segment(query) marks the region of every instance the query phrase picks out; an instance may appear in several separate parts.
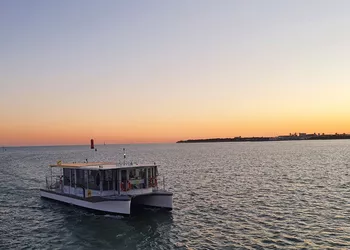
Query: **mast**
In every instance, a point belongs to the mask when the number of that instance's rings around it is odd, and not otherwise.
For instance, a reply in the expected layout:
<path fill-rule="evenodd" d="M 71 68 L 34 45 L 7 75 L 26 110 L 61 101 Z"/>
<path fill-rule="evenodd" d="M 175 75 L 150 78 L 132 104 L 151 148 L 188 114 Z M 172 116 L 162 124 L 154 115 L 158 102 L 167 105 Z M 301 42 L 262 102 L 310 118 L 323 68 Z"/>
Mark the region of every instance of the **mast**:
<path fill-rule="evenodd" d="M 125 148 L 123 148 L 124 158 L 124 166 L 126 163 L 126 155 Z"/>

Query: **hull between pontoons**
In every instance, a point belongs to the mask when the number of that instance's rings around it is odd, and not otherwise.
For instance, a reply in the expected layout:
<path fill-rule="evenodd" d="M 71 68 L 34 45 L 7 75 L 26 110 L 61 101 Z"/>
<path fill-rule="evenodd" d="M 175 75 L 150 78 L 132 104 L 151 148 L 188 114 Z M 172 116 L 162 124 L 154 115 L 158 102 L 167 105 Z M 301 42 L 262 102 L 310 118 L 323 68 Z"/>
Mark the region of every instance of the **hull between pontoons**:
<path fill-rule="evenodd" d="M 139 205 L 154 207 L 160 208 L 164 208 L 168 210 L 172 210 L 173 206 L 173 195 L 171 192 L 163 191 L 156 191 L 152 193 L 147 195 L 143 195 L 137 196 L 132 199 L 132 204 Z"/>
<path fill-rule="evenodd" d="M 81 199 L 62 194 L 59 194 L 41 189 L 40 192 L 41 197 L 50 199 L 66 203 L 85 208 L 102 212 L 111 213 L 129 215 L 130 213 L 130 209 L 131 199 L 121 199 L 117 200 L 113 199 L 106 199 L 99 201 L 90 201 L 86 199 Z"/>

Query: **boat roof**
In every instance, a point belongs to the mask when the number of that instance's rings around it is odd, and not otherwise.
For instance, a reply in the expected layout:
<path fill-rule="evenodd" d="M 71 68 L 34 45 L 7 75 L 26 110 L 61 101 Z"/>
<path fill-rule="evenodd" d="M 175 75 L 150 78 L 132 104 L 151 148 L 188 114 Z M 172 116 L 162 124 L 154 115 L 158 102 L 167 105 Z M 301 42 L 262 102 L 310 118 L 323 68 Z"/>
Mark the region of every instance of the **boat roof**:
<path fill-rule="evenodd" d="M 103 169 L 104 170 L 115 169 L 134 168 L 151 167 L 158 166 L 154 163 L 155 164 L 127 164 L 129 165 L 123 164 L 117 165 L 116 163 L 110 162 L 99 162 L 79 163 L 63 163 L 57 162 L 57 164 L 50 165 L 50 167 L 67 168 L 77 169 L 94 170 L 99 170 Z"/>

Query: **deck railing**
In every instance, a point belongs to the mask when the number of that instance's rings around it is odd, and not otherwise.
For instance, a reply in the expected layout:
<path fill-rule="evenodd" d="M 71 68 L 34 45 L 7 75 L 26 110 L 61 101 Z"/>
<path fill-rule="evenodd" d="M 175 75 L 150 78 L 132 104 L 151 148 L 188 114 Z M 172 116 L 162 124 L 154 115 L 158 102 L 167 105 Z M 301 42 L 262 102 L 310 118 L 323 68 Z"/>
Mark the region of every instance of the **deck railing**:
<path fill-rule="evenodd" d="M 125 181 L 115 181 L 115 189 L 108 189 L 110 190 L 103 189 L 103 192 L 114 191 L 115 196 L 119 192 L 123 193 L 127 193 L 132 190 L 141 190 L 147 188 L 151 188 L 155 190 L 159 190 L 162 186 L 165 191 L 165 176 L 158 176 L 153 178 L 143 179 L 132 179 Z M 52 176 L 46 176 L 46 189 L 59 191 L 60 189 L 63 193 L 63 175 L 54 175 Z M 83 188 L 84 192 L 90 188 L 80 185 L 76 185 L 76 188 Z M 65 183 L 65 186 L 70 185 Z M 100 185 L 104 185 L 101 182 Z"/>
<path fill-rule="evenodd" d="M 55 175 L 51 176 L 46 176 L 46 188 L 49 189 L 62 189 L 62 180 L 63 176 L 61 175 Z"/>
<path fill-rule="evenodd" d="M 150 188 L 156 189 L 158 190 L 159 189 L 161 184 L 163 185 L 163 189 L 165 189 L 165 177 L 163 176 L 159 176 L 155 177 L 146 179 L 133 179 L 125 181 L 121 181 L 120 184 L 120 189 L 123 193 L 124 192 L 131 190 L 143 189 L 147 187 Z M 147 181 L 148 183 L 145 182 Z"/>

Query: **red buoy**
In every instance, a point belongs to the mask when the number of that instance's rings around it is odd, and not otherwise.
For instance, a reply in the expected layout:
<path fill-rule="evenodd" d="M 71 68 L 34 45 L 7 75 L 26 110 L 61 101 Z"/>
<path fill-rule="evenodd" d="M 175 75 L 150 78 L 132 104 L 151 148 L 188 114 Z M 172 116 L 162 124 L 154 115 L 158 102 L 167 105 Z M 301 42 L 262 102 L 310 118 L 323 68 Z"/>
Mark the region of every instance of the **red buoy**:
<path fill-rule="evenodd" d="M 91 139 L 91 143 L 90 148 L 93 149 L 94 149 L 94 141 L 95 140 Z"/>

